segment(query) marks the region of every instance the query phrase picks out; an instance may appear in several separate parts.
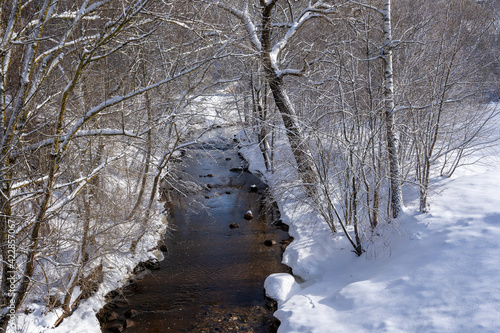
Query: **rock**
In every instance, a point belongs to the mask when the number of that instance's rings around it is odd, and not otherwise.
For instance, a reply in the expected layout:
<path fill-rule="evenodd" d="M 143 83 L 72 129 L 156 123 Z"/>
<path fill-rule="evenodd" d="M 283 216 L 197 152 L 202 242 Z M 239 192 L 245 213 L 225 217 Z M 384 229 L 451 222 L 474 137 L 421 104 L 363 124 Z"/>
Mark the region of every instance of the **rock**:
<path fill-rule="evenodd" d="M 106 326 L 104 332 L 114 333 L 118 333 L 123 332 L 124 328 L 124 327 L 123 323 L 115 323 Z"/>
<path fill-rule="evenodd" d="M 286 232 L 290 231 L 289 230 L 289 226 L 286 224 L 281 221 L 283 220 L 279 220 L 273 224 L 275 225 L 275 226 L 280 228 L 282 230 Z"/>
<path fill-rule="evenodd" d="M 294 240 L 294 237 L 288 237 L 290 238 L 280 241 L 281 247 L 282 250 L 284 251 L 289 244 Z"/>
<path fill-rule="evenodd" d="M 138 315 L 139 313 L 140 312 L 134 309 L 130 309 L 128 310 L 124 313 L 124 316 L 127 318 L 131 318 Z"/>
<path fill-rule="evenodd" d="M 109 292 L 105 295 L 105 299 L 108 300 L 109 300 L 119 295 L 121 293 L 117 290 L 113 290 Z"/>
<path fill-rule="evenodd" d="M 254 192 L 254 193 L 258 192 L 258 188 L 257 185 L 251 185 L 250 188 L 250 192 Z"/>
<path fill-rule="evenodd" d="M 164 240 L 162 239 L 158 241 L 158 249 L 163 252 L 167 252 L 168 250 L 168 248 Z"/>
<path fill-rule="evenodd" d="M 205 186 L 209 189 L 212 189 L 213 187 L 213 185 L 212 184 L 208 184 Z"/>
<path fill-rule="evenodd" d="M 230 157 L 226 157 L 225 160 L 228 161 L 232 159 Z"/>
<path fill-rule="evenodd" d="M 205 177 L 214 177 L 214 174 L 209 174 Z"/>
<path fill-rule="evenodd" d="M 231 223 L 229 227 L 232 229 L 239 228 L 239 224 L 237 223 Z"/>
<path fill-rule="evenodd" d="M 146 269 L 153 270 L 159 270 L 160 268 L 160 262 L 155 258 L 153 258 L 143 263 L 143 264 Z"/>
<path fill-rule="evenodd" d="M 136 324 L 133 320 L 129 319 L 126 319 L 125 326 L 125 328 L 129 328 L 136 325 Z"/>
<path fill-rule="evenodd" d="M 117 320 L 119 318 L 119 314 L 117 312 L 113 311 L 111 311 L 108 316 L 107 315 L 106 321 L 110 322 L 111 321 Z"/>
<path fill-rule="evenodd" d="M 294 237 L 290 237 L 286 239 L 280 241 L 281 244 L 285 244 L 287 245 L 291 243 L 294 239 Z"/>
<path fill-rule="evenodd" d="M 266 246 L 272 246 L 276 244 L 277 242 L 274 240 L 265 240 L 264 243 Z"/>
<path fill-rule="evenodd" d="M 241 167 L 235 167 L 233 168 L 232 168 L 228 171 L 235 172 L 243 172 L 243 168 Z"/>
<path fill-rule="evenodd" d="M 246 220 L 250 220 L 254 218 L 253 214 L 251 210 L 250 210 L 246 212 L 244 216 L 244 217 Z"/>
<path fill-rule="evenodd" d="M 229 194 L 228 195 L 232 193 L 231 191 L 226 191 L 225 194 Z"/>

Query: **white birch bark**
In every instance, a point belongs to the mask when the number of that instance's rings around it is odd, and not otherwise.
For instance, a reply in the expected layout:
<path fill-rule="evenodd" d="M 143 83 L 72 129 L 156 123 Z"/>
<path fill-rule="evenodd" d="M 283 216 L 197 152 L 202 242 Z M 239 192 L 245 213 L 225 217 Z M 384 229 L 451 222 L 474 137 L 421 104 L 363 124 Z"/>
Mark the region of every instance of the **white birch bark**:
<path fill-rule="evenodd" d="M 382 11 L 384 23 L 384 38 L 383 57 L 385 65 L 384 77 L 385 81 L 384 89 L 385 107 L 384 113 L 386 126 L 386 135 L 390 172 L 391 208 L 393 218 L 397 218 L 400 214 L 402 210 L 403 204 L 402 186 L 398 154 L 398 146 L 397 131 L 395 121 L 394 87 L 393 78 L 393 46 L 391 20 L 391 0 L 385 0 Z"/>

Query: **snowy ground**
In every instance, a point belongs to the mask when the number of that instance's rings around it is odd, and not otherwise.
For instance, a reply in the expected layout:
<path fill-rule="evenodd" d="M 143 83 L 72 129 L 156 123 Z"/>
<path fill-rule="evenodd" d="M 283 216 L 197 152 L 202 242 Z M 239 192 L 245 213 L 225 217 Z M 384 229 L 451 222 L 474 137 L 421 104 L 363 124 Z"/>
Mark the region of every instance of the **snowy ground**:
<path fill-rule="evenodd" d="M 279 301 L 279 309 L 274 315 L 282 322 L 278 332 L 357 332 L 500 332 L 500 198 L 497 194 L 500 190 L 500 148 L 481 163 L 458 169 L 452 178 L 434 178 L 430 214 L 418 213 L 418 200 L 407 201 L 404 215 L 398 220 L 380 230 L 381 236 L 366 246 L 366 252 L 359 258 L 353 253 L 346 239 L 340 234 L 333 236 L 328 228 L 316 221 L 309 211 L 295 202 L 292 196 L 280 196 L 279 203 L 283 221 L 290 225 L 290 234 L 296 238 L 285 252 L 284 262 L 292 268 L 299 284 L 288 274 L 271 275 L 266 281 L 266 293 Z M 262 172 L 272 187 L 274 178 L 264 170 L 257 147 L 246 147 L 243 152 L 252 162 L 251 169 Z"/>
<path fill-rule="evenodd" d="M 295 239 L 285 252 L 284 262 L 292 268 L 296 279 L 287 274 L 272 275 L 266 281 L 266 292 L 279 301 L 279 309 L 274 315 L 282 322 L 278 332 L 321 332 L 500 332 L 500 198 L 497 194 L 500 188 L 500 147 L 480 163 L 459 169 L 451 178 L 434 178 L 430 214 L 418 213 L 418 198 L 414 195 L 412 200 L 407 200 L 405 212 L 399 220 L 379 230 L 381 236 L 365 246 L 366 252 L 358 258 L 342 234 L 332 235 L 329 228 L 316 220 L 315 215 L 295 200 L 293 195 L 277 196 L 283 221 L 290 226 L 290 233 Z M 18 332 L 101 332 L 95 314 L 104 303 L 103 295 L 121 284 L 139 260 L 146 260 L 155 254 L 144 251 L 140 258 L 125 254 L 116 258 L 116 266 L 121 268 L 103 284 L 96 296 L 83 302 L 71 317 L 64 320 L 59 328 L 50 329 L 58 315 L 54 313 L 43 314 L 43 309 L 33 304 L 33 313 L 17 317 Z M 289 171 L 282 167 L 275 176 L 265 173 L 258 146 L 247 146 L 241 150 L 251 163 L 250 170 L 263 174 L 271 186 Z M 203 110 L 214 117 L 213 124 L 218 124 L 220 119 L 217 115 L 227 97 L 217 96 L 201 101 L 210 106 Z M 144 250 L 157 239 L 158 235 L 145 242 Z M 406 198 L 412 198 L 412 193 L 407 193 Z"/>
<path fill-rule="evenodd" d="M 44 304 L 32 303 L 27 306 L 28 312 L 16 314 L 15 320 L 9 327 L 8 332 L 37 333 L 47 332 L 56 333 L 96 333 L 101 332 L 99 321 L 96 317 L 97 312 L 105 305 L 105 295 L 111 291 L 116 289 L 124 285 L 132 274 L 133 269 L 141 262 L 153 259 L 163 260 L 163 254 L 158 250 L 150 250 L 156 248 L 158 241 L 166 230 L 166 221 L 160 215 L 155 215 L 150 222 L 150 231 L 142 239 L 138 246 L 137 254 L 126 252 L 117 251 L 114 253 L 106 255 L 104 259 L 104 279 L 95 295 L 81 302 L 72 315 L 67 318 L 55 329 L 54 324 L 63 312 L 60 308 L 47 312 Z M 74 293 L 74 295 L 79 295 L 78 289 Z M 160 210 L 161 206 L 156 209 Z"/>

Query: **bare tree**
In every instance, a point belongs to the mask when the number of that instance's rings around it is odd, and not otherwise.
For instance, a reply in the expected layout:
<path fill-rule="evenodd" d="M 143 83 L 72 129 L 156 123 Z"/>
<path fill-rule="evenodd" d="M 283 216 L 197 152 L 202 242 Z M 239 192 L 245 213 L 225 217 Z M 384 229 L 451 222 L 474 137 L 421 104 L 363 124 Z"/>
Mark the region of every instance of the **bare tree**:
<path fill-rule="evenodd" d="M 210 36 L 203 36 L 176 16 L 182 9 L 183 4 L 166 4 L 150 0 L 123 1 L 119 0 L 99 1 L 84 0 L 72 2 L 15 0 L 10 4 L 2 4 L 0 25 L 1 39 L 0 49 L 1 149 L 0 164 L 1 200 L 0 242 L 2 255 L 2 311 L 0 326 L 5 330 L 11 318 L 29 296 L 42 295 L 52 296 L 55 281 L 59 281 L 64 313 L 61 319 L 70 314 L 75 304 L 69 304 L 76 287 L 98 272 L 104 256 L 111 251 L 128 251 L 131 243 L 143 234 L 145 221 L 152 216 L 158 180 L 169 158 L 188 139 L 179 133 L 189 132 L 178 128 L 189 123 L 182 114 L 204 80 L 212 60 L 223 57 L 223 45 L 215 42 L 202 53 L 199 46 L 206 43 Z M 152 90 L 170 97 L 165 99 L 152 97 Z M 170 35 L 168 47 L 161 40 Z M 155 166 L 156 177 L 151 177 L 150 169 Z M 151 194 L 146 202 L 143 198 L 148 190 Z M 158 138 L 163 138 L 160 145 L 156 145 Z M 176 31 L 169 35 L 169 29 Z"/>
<path fill-rule="evenodd" d="M 245 31 L 251 50 L 257 55 L 266 76 L 268 84 L 273 95 L 275 104 L 281 115 L 286 132 L 297 166 L 298 172 L 304 183 L 309 195 L 314 195 L 317 180 L 311 154 L 307 145 L 300 120 L 285 88 L 284 77 L 288 75 L 300 75 L 303 69 L 290 68 L 286 67 L 287 62 L 285 52 L 295 41 L 296 37 L 304 26 L 314 19 L 327 16 L 335 12 L 336 6 L 324 1 L 317 1 L 304 6 L 290 5 L 288 14 L 280 16 L 276 13 L 282 12 L 282 8 L 276 8 L 278 1 L 260 1 L 259 13 L 250 7 L 249 1 L 244 1 L 240 9 L 236 9 L 234 4 L 218 1 L 204 1 L 208 3 L 212 3 L 224 9 L 236 17 Z M 279 33 L 272 35 L 276 29 Z"/>

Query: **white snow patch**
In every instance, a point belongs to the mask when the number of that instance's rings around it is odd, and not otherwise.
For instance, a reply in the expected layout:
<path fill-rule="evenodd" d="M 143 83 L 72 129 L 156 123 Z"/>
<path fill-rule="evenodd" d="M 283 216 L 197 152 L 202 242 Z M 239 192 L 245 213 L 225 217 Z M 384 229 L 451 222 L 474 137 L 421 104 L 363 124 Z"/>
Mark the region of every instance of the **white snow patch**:
<path fill-rule="evenodd" d="M 265 281 L 264 286 L 267 296 L 275 300 L 280 304 L 284 302 L 288 299 L 290 295 L 297 293 L 300 289 L 300 287 L 293 276 L 287 273 L 275 273 L 267 277 Z"/>

